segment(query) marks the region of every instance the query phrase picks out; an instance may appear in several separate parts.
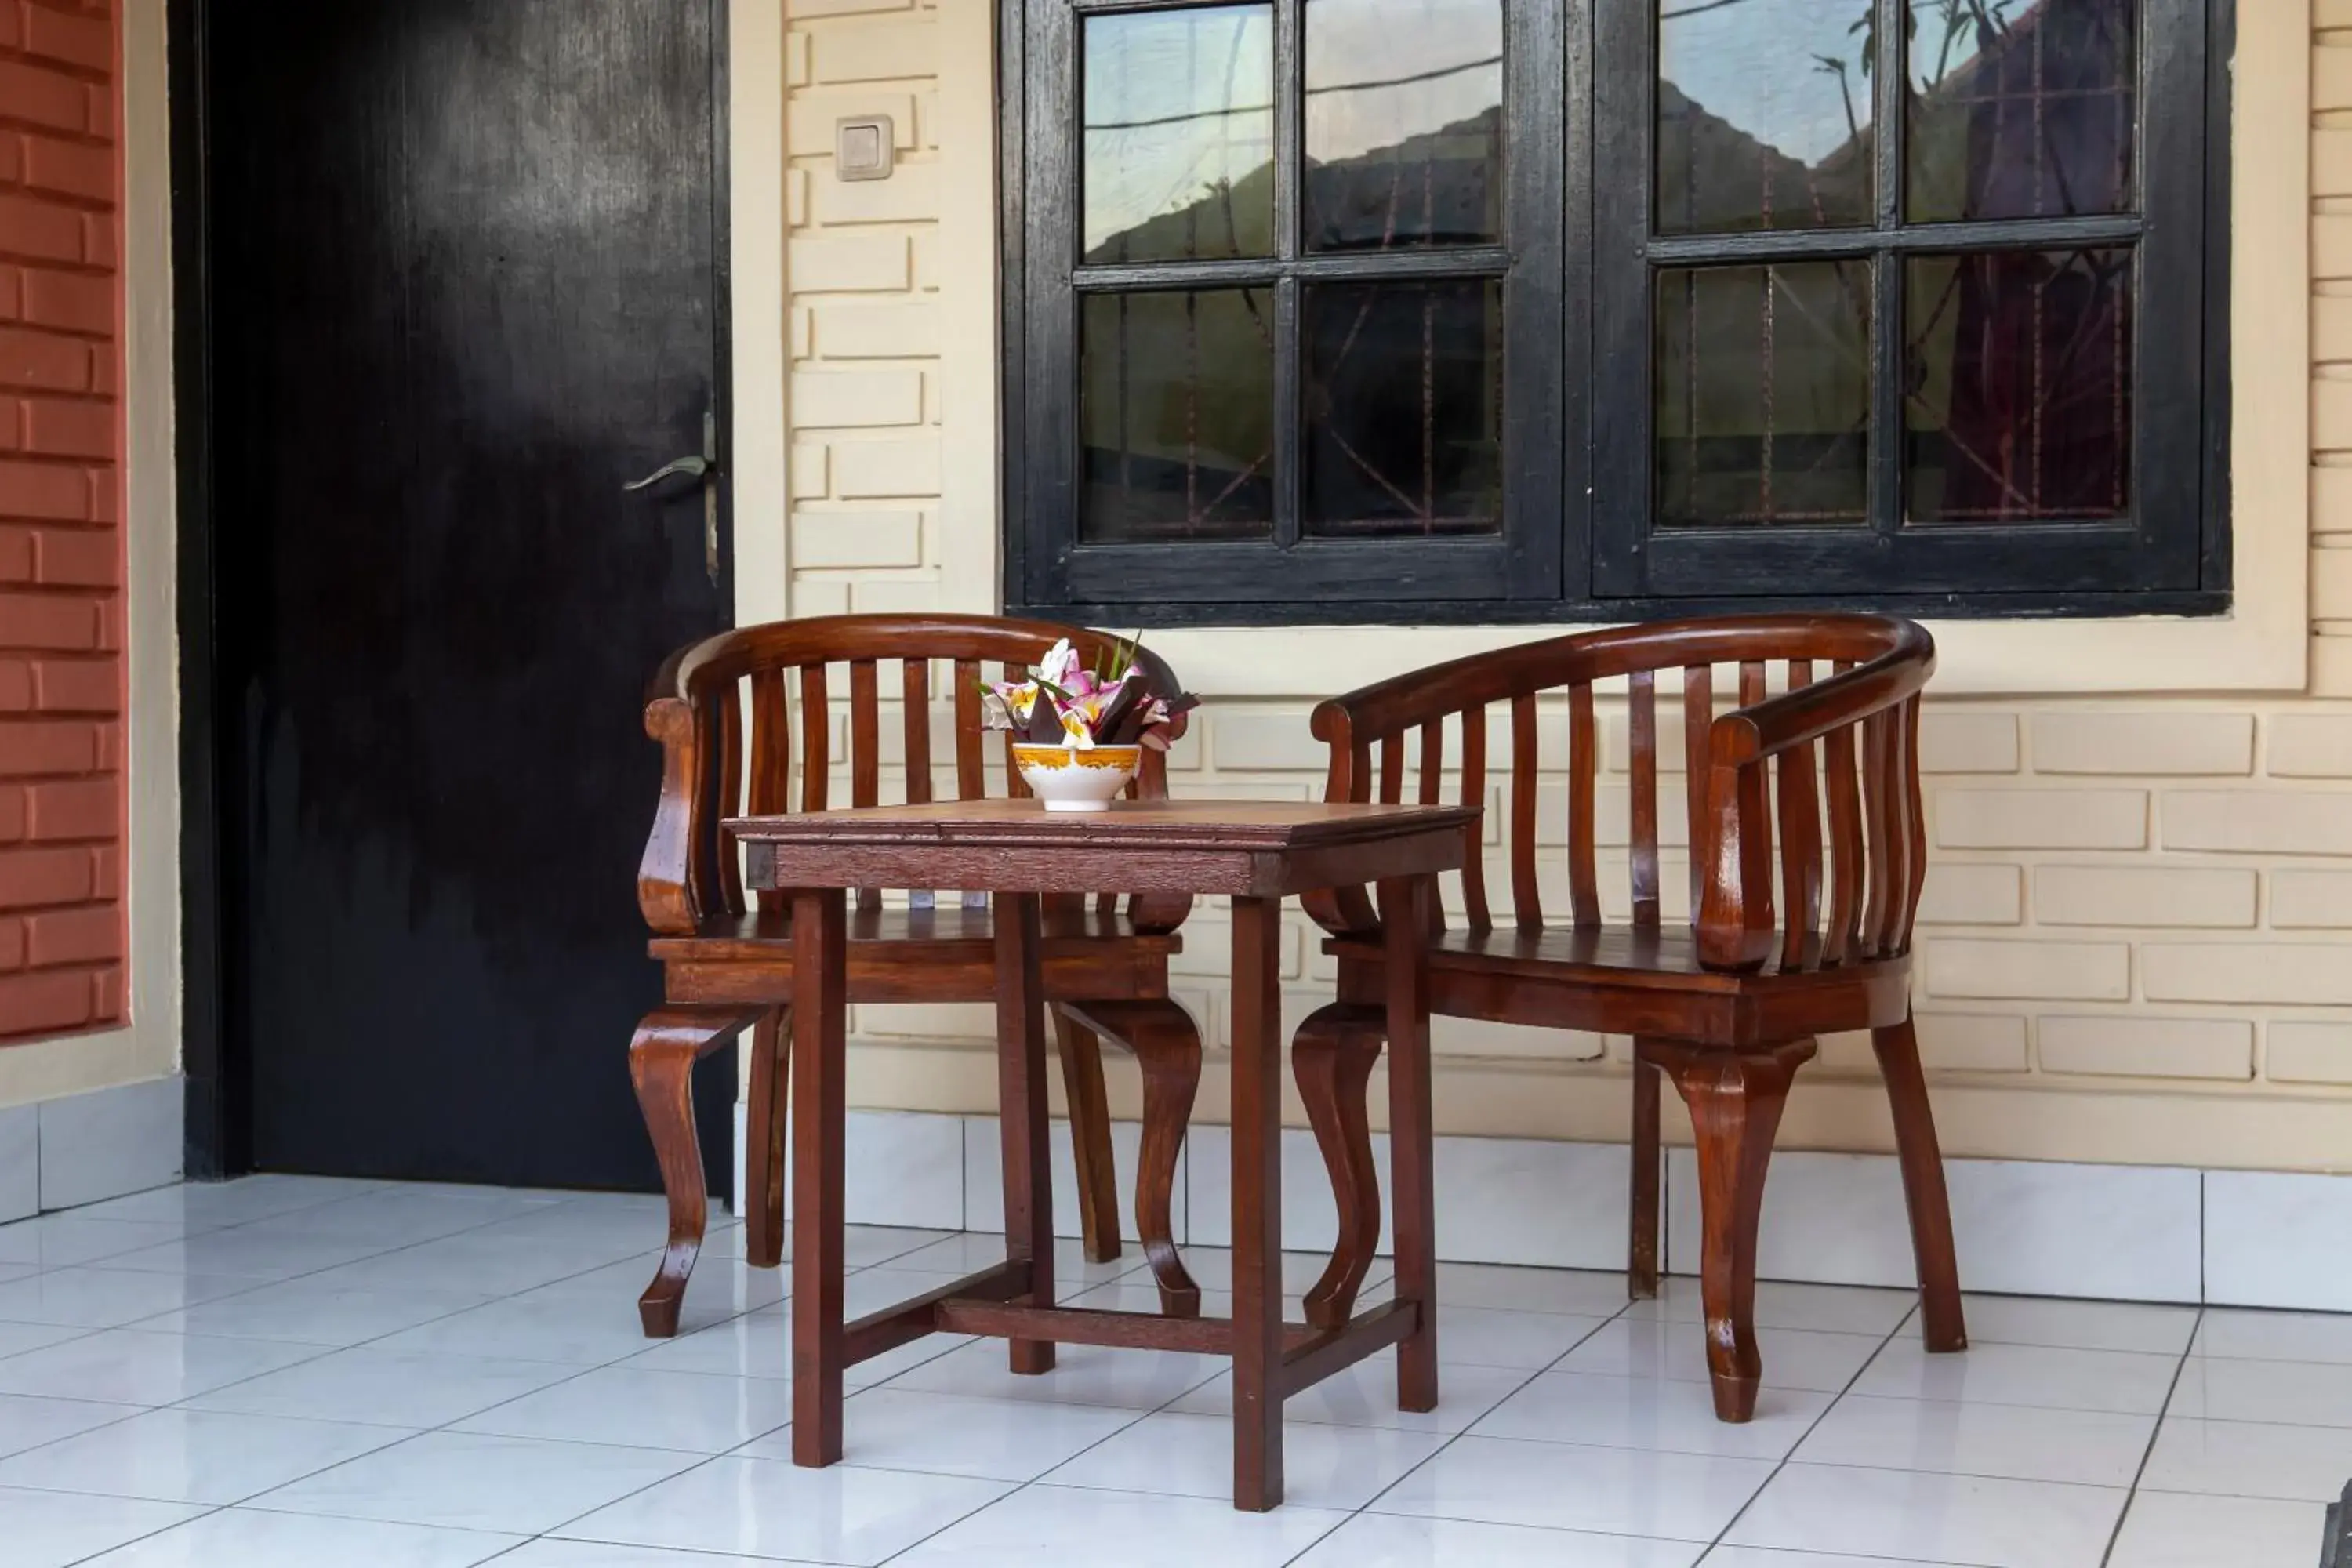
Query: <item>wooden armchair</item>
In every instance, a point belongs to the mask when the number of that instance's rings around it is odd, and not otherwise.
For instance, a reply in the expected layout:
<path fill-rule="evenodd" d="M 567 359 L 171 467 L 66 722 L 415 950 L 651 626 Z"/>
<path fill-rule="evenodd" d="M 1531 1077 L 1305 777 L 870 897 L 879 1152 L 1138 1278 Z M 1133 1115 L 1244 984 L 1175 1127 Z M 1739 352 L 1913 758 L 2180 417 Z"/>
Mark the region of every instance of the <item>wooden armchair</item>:
<path fill-rule="evenodd" d="M 1461 885 L 1465 922 L 1433 937 L 1430 982 L 1433 1014 L 1631 1036 L 1635 1040 L 1630 1290 L 1638 1299 L 1656 1293 L 1660 1073 L 1671 1075 L 1693 1115 L 1701 1186 L 1701 1272 L 1706 1348 L 1718 1416 L 1733 1423 L 1752 1418 L 1761 1369 L 1752 1321 L 1758 1226 L 1768 1159 L 1792 1076 L 1825 1032 L 1869 1029 L 1890 1098 L 1922 1292 L 1927 1349 L 1963 1350 L 1965 1336 L 1945 1184 L 1908 1005 L 1909 945 L 1926 862 L 1916 755 L 1918 698 L 1935 664 L 1932 639 L 1914 623 L 1845 615 L 1748 616 L 1595 631 L 1457 660 L 1366 688 L 1318 707 L 1312 729 L 1330 747 L 1327 800 L 1403 799 L 1410 747 L 1421 802 L 1441 798 L 1449 719 L 1460 749 L 1456 798 L 1475 805 L 1486 797 L 1488 706 L 1507 704 L 1510 739 L 1508 838 L 1512 912 L 1499 927 L 1491 914 L 1477 841 Z M 1342 1205 L 1341 1244 L 1309 1300 L 1310 1320 L 1344 1319 L 1378 1242 L 1380 1215 L 1364 1097 L 1381 1040 L 1381 950 L 1377 912 L 1360 889 L 1307 900 L 1339 959 L 1339 1000 L 1301 1025 L 1294 1069 Z M 1595 684 L 1623 679 L 1628 728 L 1630 921 L 1604 923 L 1597 868 Z M 1687 763 L 1691 924 L 1661 919 L 1656 676 L 1679 670 Z M 1538 695 L 1561 689 L 1568 698 L 1567 922 L 1547 922 L 1538 880 Z M 1738 665 L 1738 709 L 1717 718 L 1712 667 Z M 1786 662 L 1786 690 L 1769 695 L 1767 665 Z"/>
<path fill-rule="evenodd" d="M 666 979 L 666 1004 L 643 1020 L 630 1048 L 632 1079 L 663 1171 L 669 1206 L 668 1247 L 639 1305 L 647 1335 L 672 1335 L 705 1228 L 707 1186 L 695 1133 L 689 1079 L 695 1061 L 751 1031 L 747 1257 L 755 1266 L 774 1267 L 780 1259 L 793 962 L 788 908 L 779 894 L 744 897 L 739 853 L 723 823 L 738 815 L 748 773 L 748 816 L 787 812 L 798 727 L 799 810 L 824 811 L 830 800 L 834 729 L 830 668 L 846 667 L 849 805 L 880 805 L 882 665 L 896 664 L 907 800 L 933 799 L 933 667 L 949 665 L 955 797 L 978 799 L 990 788 L 980 693 L 983 671 L 1018 676 L 1066 636 L 1091 664 L 1116 640 L 1103 634 L 1031 621 L 942 615 L 827 616 L 734 630 L 674 653 L 653 681 L 645 724 L 666 751 L 661 797 L 639 874 L 639 898 Z M 1118 1256 L 1120 1233 L 1098 1042 L 1106 1038 L 1134 1052 L 1145 1070 L 1144 1128 L 1136 1209 L 1139 1233 L 1169 1310 L 1197 1311 L 1199 1296 L 1171 1239 L 1170 1205 L 1177 1160 L 1198 1081 L 1202 1049 L 1192 1020 L 1167 994 L 1168 963 L 1191 901 L 1181 895 L 1114 896 L 1047 900 L 1041 956 L 1044 985 L 1054 1012 L 1069 1106 L 1087 1255 L 1099 1260 Z M 846 960 L 851 1003 L 989 1001 L 995 996 L 991 916 L 984 894 L 910 890 L 904 907 L 887 907 L 878 889 L 856 894 Z M 1164 756 L 1149 749 L 1132 794 L 1165 797 Z M 1139 655 L 1169 692 L 1179 688 L 1149 650 Z M 1027 794 L 1015 769 L 999 775 L 1013 795 Z"/>

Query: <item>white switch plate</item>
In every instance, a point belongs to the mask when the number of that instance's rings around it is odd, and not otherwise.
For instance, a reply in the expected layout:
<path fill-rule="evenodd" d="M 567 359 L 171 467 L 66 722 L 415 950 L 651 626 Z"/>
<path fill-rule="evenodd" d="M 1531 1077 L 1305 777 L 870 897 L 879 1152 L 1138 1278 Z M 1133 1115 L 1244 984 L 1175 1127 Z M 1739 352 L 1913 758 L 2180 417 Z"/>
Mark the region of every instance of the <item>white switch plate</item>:
<path fill-rule="evenodd" d="M 893 122 L 888 115 L 845 117 L 836 121 L 835 174 L 841 181 L 867 181 L 887 179 L 894 168 Z"/>

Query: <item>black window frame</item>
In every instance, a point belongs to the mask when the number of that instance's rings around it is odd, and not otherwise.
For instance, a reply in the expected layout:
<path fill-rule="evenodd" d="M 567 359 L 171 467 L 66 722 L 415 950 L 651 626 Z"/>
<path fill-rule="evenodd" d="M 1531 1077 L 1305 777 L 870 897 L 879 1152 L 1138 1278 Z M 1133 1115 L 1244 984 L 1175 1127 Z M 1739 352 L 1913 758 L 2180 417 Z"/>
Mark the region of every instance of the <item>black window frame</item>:
<path fill-rule="evenodd" d="M 1506 0 L 1505 222 L 1502 247 L 1304 255 L 1296 221 L 1304 0 L 1274 0 L 1279 253 L 1274 259 L 1082 267 L 1078 255 L 1078 17 L 1229 4 L 1232 0 L 1001 0 L 999 43 L 1003 598 L 1008 607 L 1052 616 L 1162 626 L 1307 624 L 1488 625 L 1623 620 L 1727 609 L 1864 607 L 1958 617 L 2220 614 L 2229 609 L 2229 71 L 2236 0 L 2142 0 L 2136 163 L 2139 204 L 2126 216 L 1907 225 L 1899 220 L 1906 72 L 1874 71 L 1878 220 L 1874 227 L 1653 237 L 1650 226 L 1656 0 Z M 1500 540 L 1081 544 L 1076 538 L 1076 321 L 1080 295 L 1097 289 L 1248 282 L 1273 286 L 1276 303 L 1276 407 L 1298 409 L 1298 288 L 1326 278 L 1455 277 L 1505 275 L 1507 362 L 1506 513 Z M 2120 240 L 2135 247 L 2132 516 L 2129 521 L 1891 527 L 1901 468 L 1899 279 L 1906 255 L 1995 248 L 2061 249 Z M 1870 526 L 1660 529 L 1649 526 L 1651 277 L 1659 265 L 1835 257 L 1869 258 L 1876 317 Z M 1296 535 L 1297 417 L 1277 426 L 1278 500 Z M 1874 0 L 1879 37 L 1904 38 L 1906 0 Z M 1549 364 L 1523 345 L 1558 342 Z"/>

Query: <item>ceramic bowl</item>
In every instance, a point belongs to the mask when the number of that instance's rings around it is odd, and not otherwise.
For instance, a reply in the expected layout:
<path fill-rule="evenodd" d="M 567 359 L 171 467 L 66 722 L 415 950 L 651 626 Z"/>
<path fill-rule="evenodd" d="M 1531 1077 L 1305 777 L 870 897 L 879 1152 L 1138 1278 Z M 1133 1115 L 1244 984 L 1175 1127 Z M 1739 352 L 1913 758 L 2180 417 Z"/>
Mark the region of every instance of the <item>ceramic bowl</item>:
<path fill-rule="evenodd" d="M 1049 812 L 1105 812 L 1123 792 L 1139 766 L 1141 748 L 1138 745 L 1107 746 L 1081 749 L 1057 745 L 1017 743 L 1013 747 L 1015 763 L 1032 793 Z"/>

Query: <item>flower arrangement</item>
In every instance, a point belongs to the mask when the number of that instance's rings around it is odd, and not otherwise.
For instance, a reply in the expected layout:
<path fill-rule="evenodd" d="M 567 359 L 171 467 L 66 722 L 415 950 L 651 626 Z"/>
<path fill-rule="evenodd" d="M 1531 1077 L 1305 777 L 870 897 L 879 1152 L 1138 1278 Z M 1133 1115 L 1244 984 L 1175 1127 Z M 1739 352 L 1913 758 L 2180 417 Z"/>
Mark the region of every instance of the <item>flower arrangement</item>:
<path fill-rule="evenodd" d="M 1165 752 L 1173 738 L 1172 721 L 1196 704 L 1189 695 L 1154 690 L 1150 674 L 1137 659 L 1138 642 L 1123 638 L 1091 669 L 1085 667 L 1076 648 L 1066 639 L 1056 642 L 1027 681 L 983 683 L 983 706 L 988 727 L 1015 731 L 1025 743 L 1087 750 L 1098 747 L 1143 745 Z"/>

